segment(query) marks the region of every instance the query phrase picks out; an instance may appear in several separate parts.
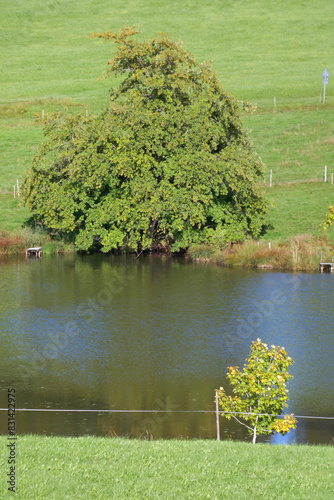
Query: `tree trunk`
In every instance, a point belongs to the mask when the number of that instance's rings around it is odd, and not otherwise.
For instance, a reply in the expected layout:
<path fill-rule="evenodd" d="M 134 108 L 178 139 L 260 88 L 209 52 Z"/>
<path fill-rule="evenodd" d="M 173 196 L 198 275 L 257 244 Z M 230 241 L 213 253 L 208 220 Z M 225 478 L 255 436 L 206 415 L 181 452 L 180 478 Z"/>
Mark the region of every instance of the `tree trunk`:
<path fill-rule="evenodd" d="M 254 444 L 256 443 L 257 435 L 257 427 L 255 424 L 253 432 L 253 438 L 252 443 Z"/>
<path fill-rule="evenodd" d="M 254 445 L 256 443 L 257 435 L 257 425 L 259 417 L 257 415 L 256 419 L 256 423 L 254 427 L 253 434 L 253 441 L 252 441 Z"/>

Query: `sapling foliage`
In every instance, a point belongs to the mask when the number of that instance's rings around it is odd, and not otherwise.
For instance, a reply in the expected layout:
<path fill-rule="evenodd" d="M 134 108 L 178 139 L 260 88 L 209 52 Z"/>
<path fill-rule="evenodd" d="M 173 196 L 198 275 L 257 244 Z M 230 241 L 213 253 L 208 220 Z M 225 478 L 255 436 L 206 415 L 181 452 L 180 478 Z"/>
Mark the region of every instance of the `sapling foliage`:
<path fill-rule="evenodd" d="M 268 435 L 276 432 L 284 435 L 296 426 L 296 419 L 291 415 L 285 415 L 283 419 L 279 417 L 286 406 L 287 408 L 288 394 L 285 383 L 293 377 L 288 372 L 288 368 L 293 362 L 283 347 L 272 345 L 270 349 L 260 338 L 252 343 L 250 356 L 246 361 L 242 372 L 238 366 L 229 368 L 227 377 L 233 389 L 233 395 L 228 395 L 222 386 L 218 391 L 218 399 L 221 415 L 229 420 L 233 418 L 239 423 L 247 428 L 252 437 L 253 443 L 255 443 L 258 435 L 264 434 Z"/>

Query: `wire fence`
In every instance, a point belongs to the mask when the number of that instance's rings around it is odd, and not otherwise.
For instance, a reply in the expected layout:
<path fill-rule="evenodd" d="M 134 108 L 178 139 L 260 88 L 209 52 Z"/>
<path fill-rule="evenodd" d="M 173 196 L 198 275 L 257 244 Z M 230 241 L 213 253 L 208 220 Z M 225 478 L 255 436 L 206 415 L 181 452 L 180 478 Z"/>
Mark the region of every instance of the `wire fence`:
<path fill-rule="evenodd" d="M 73 413 L 77 412 L 90 413 L 208 413 L 216 414 L 216 410 L 161 410 L 157 409 L 153 410 L 135 409 L 68 409 L 46 408 L 17 408 L 14 412 L 62 412 Z M 251 412 L 237 412 L 223 411 L 219 410 L 220 415 L 226 414 L 237 415 L 272 416 L 278 418 L 284 418 L 284 414 L 257 413 Z M 294 417 L 298 419 L 334 420 L 334 417 L 319 416 L 299 415 L 292 414 Z M 0 408 L 0 411 L 8 411 L 8 408 Z"/>
<path fill-rule="evenodd" d="M 285 415 L 279 414 L 249 412 L 225 411 L 219 411 L 218 396 L 216 391 L 216 396 L 215 400 L 216 406 L 215 410 L 187 410 L 165 409 L 75 409 L 53 408 L 17 408 L 13 409 L 5 408 L 0 408 L 0 412 L 5 411 L 11 412 L 11 417 L 18 412 L 43 412 L 48 413 L 52 412 L 56 414 L 65 413 L 70 416 L 73 413 L 94 413 L 99 415 L 106 414 L 164 414 L 168 415 L 173 414 L 214 414 L 216 419 L 216 428 L 217 440 L 220 441 L 220 416 L 229 415 L 234 418 L 241 424 L 237 417 L 242 418 L 242 415 L 247 422 L 247 416 L 257 416 L 262 417 L 267 416 L 284 419 Z M 302 415 L 290 415 L 297 419 L 333 420 L 333 417 Z M 242 424 L 249 428 L 246 424 Z"/>

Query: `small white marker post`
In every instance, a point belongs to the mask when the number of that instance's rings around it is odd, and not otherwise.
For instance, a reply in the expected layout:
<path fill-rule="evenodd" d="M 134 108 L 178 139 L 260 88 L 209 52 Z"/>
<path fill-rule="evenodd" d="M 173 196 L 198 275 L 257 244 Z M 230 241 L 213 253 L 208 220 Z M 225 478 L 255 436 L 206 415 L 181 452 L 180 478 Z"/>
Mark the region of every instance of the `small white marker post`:
<path fill-rule="evenodd" d="M 215 393 L 216 411 L 216 418 L 217 436 L 217 440 L 220 441 L 220 432 L 219 415 L 219 411 L 218 396 L 218 392 L 216 389 Z"/>
<path fill-rule="evenodd" d="M 325 165 L 325 169 L 324 180 L 325 183 L 327 180 L 327 165 Z"/>
<path fill-rule="evenodd" d="M 274 105 L 276 108 L 276 97 L 274 97 Z"/>
<path fill-rule="evenodd" d="M 333 185 L 333 173 L 331 173 L 331 185 Z"/>
<path fill-rule="evenodd" d="M 271 168 L 270 175 L 270 187 L 272 187 L 272 170 Z"/>
<path fill-rule="evenodd" d="M 15 194 L 15 183 L 14 186 L 14 199 L 16 197 Z"/>
<path fill-rule="evenodd" d="M 324 104 L 325 102 L 325 98 L 326 86 L 328 83 L 328 74 L 329 76 L 328 71 L 326 67 L 323 74 L 324 93 L 323 100 Z"/>
<path fill-rule="evenodd" d="M 268 247 L 269 245 L 269 249 L 271 249 L 271 242 L 269 242 Z"/>

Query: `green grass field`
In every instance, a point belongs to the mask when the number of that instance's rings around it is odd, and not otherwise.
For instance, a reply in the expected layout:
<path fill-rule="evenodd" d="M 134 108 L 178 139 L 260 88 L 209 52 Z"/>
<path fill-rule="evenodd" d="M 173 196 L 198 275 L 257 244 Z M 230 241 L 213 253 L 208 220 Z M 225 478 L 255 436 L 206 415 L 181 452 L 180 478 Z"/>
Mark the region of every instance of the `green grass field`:
<path fill-rule="evenodd" d="M 315 499 L 328 500 L 332 498 L 334 448 L 329 446 L 275 446 L 226 441 L 222 442 L 197 440 L 185 441 L 151 441 L 88 437 L 74 438 L 31 436 L 19 436 L 16 445 L 16 498 L 25 500 L 52 499 L 177 499 Z M 0 498 L 9 498 L 6 482 L 7 460 L 7 436 L 0 436 L 0 455 L 4 466 L 1 470 Z"/>
<path fill-rule="evenodd" d="M 119 28 L 126 25 L 135 25 L 149 37 L 161 31 L 183 40 L 185 48 L 193 52 L 199 61 L 211 60 L 225 88 L 238 99 L 251 101 L 258 108 L 254 114 L 245 116 L 244 121 L 254 146 L 266 165 L 266 182 L 269 183 L 269 171 L 273 170 L 273 188 L 266 188 L 276 205 L 267 220 L 273 227 L 263 239 L 274 240 L 300 233 L 321 234 L 320 224 L 324 218 L 329 204 L 334 202 L 334 185 L 330 185 L 330 175 L 334 170 L 334 49 L 332 2 L 327 0 L 321 2 L 258 0 L 212 0 L 208 2 L 190 0 L 180 3 L 176 0 L 109 1 L 67 0 L 19 0 L 14 3 L 2 3 L 2 14 L 0 76 L 1 89 L 0 104 L 0 228 L 17 229 L 29 216 L 27 209 L 18 209 L 18 200 L 13 197 L 14 184 L 22 179 L 43 136 L 40 126 L 34 124 L 34 114 L 60 109 L 97 111 L 107 105 L 111 80 L 96 81 L 102 74 L 112 53 L 112 45 L 87 36 L 92 32 Z M 320 95 L 323 91 L 322 74 L 326 66 L 329 73 L 325 104 L 320 102 Z M 327 184 L 323 182 L 325 164 L 329 167 Z"/>

